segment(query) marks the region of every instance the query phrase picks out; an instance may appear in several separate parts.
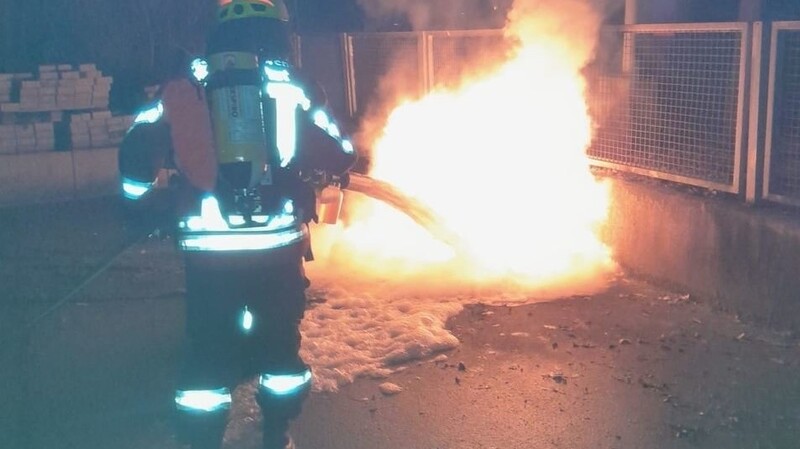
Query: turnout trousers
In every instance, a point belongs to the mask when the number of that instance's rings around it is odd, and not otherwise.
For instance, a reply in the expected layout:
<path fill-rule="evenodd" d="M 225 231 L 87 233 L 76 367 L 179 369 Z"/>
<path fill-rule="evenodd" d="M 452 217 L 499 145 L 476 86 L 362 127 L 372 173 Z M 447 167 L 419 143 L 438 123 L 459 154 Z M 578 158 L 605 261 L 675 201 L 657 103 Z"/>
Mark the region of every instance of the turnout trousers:
<path fill-rule="evenodd" d="M 306 306 L 305 290 L 310 285 L 304 273 L 302 258 L 290 263 L 269 263 L 257 254 L 187 253 L 185 257 L 186 297 L 186 346 L 176 392 L 179 437 L 196 448 L 218 448 L 222 442 L 233 390 L 238 384 L 253 377 L 258 377 L 259 386 L 256 398 L 262 412 L 265 449 L 282 448 L 288 444 L 288 428 L 291 420 L 298 416 L 311 384 L 311 373 L 299 354 L 301 340 L 299 328 Z"/>

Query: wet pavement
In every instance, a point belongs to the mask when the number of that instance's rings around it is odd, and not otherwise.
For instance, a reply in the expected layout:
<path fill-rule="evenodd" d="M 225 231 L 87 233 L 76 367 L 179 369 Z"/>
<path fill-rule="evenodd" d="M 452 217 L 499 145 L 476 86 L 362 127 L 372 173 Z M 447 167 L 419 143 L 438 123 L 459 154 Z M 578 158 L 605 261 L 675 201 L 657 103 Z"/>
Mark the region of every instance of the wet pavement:
<path fill-rule="evenodd" d="M 621 275 L 603 293 L 513 307 L 481 306 L 480 297 L 447 325 L 462 343 L 456 349 L 409 363 L 384 379 L 359 379 L 337 391 L 312 394 L 293 430 L 299 449 L 646 448 L 787 448 L 800 448 L 800 347 L 794 337 L 738 321 L 734 315 L 714 310 L 704 300 Z M 0 448 L 179 449 L 171 430 L 172 389 L 183 337 L 182 270 L 170 242 L 155 238 L 137 240 L 138 234 L 125 228 L 115 201 L 95 200 L 78 203 L 0 210 L 0 280 L 3 286 L 0 320 L 0 396 Z M 247 449 L 258 447 L 258 416 L 247 397 L 250 385 L 241 386 L 229 429 L 226 449 Z M 68 295 L 87 280 L 86 287 L 73 296 Z"/>

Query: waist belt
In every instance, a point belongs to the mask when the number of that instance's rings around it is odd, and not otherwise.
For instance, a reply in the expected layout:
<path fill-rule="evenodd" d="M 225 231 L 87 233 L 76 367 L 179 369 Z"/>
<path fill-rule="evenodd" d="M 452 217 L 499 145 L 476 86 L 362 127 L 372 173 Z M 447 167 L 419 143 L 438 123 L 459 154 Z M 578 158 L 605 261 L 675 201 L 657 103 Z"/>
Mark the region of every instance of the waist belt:
<path fill-rule="evenodd" d="M 233 215 L 224 219 L 214 198 L 208 198 L 203 201 L 201 216 L 187 217 L 179 222 L 178 245 L 181 250 L 190 252 L 225 251 L 260 251 L 285 247 L 304 242 L 308 237 L 308 229 L 292 213 L 292 208 L 287 207 L 285 213 L 274 215 L 254 215 L 247 222 L 243 216 Z"/>

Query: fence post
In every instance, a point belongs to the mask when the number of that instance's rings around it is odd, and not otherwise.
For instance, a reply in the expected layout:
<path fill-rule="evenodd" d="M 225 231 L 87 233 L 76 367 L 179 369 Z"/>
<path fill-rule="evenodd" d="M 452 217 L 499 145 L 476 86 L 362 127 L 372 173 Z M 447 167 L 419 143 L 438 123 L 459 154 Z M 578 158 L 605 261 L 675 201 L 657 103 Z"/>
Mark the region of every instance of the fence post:
<path fill-rule="evenodd" d="M 767 76 L 769 57 L 764 57 L 768 48 L 768 38 L 763 22 L 758 21 L 751 24 L 751 49 L 749 57 L 749 111 L 747 135 L 747 149 L 745 195 L 745 201 L 749 204 L 755 204 L 763 198 L 765 140 L 766 113 L 769 81 Z"/>
<path fill-rule="evenodd" d="M 348 114 L 351 119 L 355 118 L 357 111 L 357 103 L 355 87 L 354 57 L 352 36 L 344 32 L 341 36 L 341 45 L 344 71 L 345 93 L 347 109 Z"/>
<path fill-rule="evenodd" d="M 423 31 L 417 33 L 417 43 L 419 67 L 420 71 L 419 76 L 419 81 L 420 95 L 425 95 L 430 92 L 432 84 L 433 74 L 433 65 L 432 60 L 433 56 L 431 51 L 432 43 L 429 43 L 430 39 L 430 33 Z"/>

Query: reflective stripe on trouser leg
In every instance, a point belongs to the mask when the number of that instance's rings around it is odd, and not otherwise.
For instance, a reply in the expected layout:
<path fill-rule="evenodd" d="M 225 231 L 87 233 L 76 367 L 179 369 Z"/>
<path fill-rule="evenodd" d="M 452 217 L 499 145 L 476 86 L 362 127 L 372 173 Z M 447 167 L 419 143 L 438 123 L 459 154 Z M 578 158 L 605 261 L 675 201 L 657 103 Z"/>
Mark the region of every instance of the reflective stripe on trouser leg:
<path fill-rule="evenodd" d="M 293 374 L 285 374 L 277 375 L 265 373 L 259 377 L 259 386 L 266 393 L 271 395 L 282 396 L 298 393 L 310 386 L 312 378 L 311 371 L 307 369 L 301 372 Z"/>
<path fill-rule="evenodd" d="M 291 421 L 300 415 L 303 404 L 310 390 L 312 381 L 311 371 L 307 368 L 293 374 L 276 374 L 264 373 L 259 376 L 259 390 L 257 396 L 257 401 L 261 409 L 263 420 L 262 430 L 263 434 L 264 449 L 282 449 L 289 440 L 288 431 Z"/>
<path fill-rule="evenodd" d="M 176 391 L 175 400 L 176 406 L 180 411 L 201 413 L 206 412 L 215 412 L 229 409 L 232 401 L 231 393 L 228 388 L 222 388 L 213 390 L 192 390 L 184 391 L 180 390 Z"/>
<path fill-rule="evenodd" d="M 180 390 L 176 391 L 175 399 L 176 407 L 178 413 L 176 425 L 177 436 L 180 441 L 190 444 L 193 449 L 215 448 L 221 447 L 227 425 L 227 417 L 232 401 L 231 393 L 227 387 L 218 389 L 199 390 Z"/>

